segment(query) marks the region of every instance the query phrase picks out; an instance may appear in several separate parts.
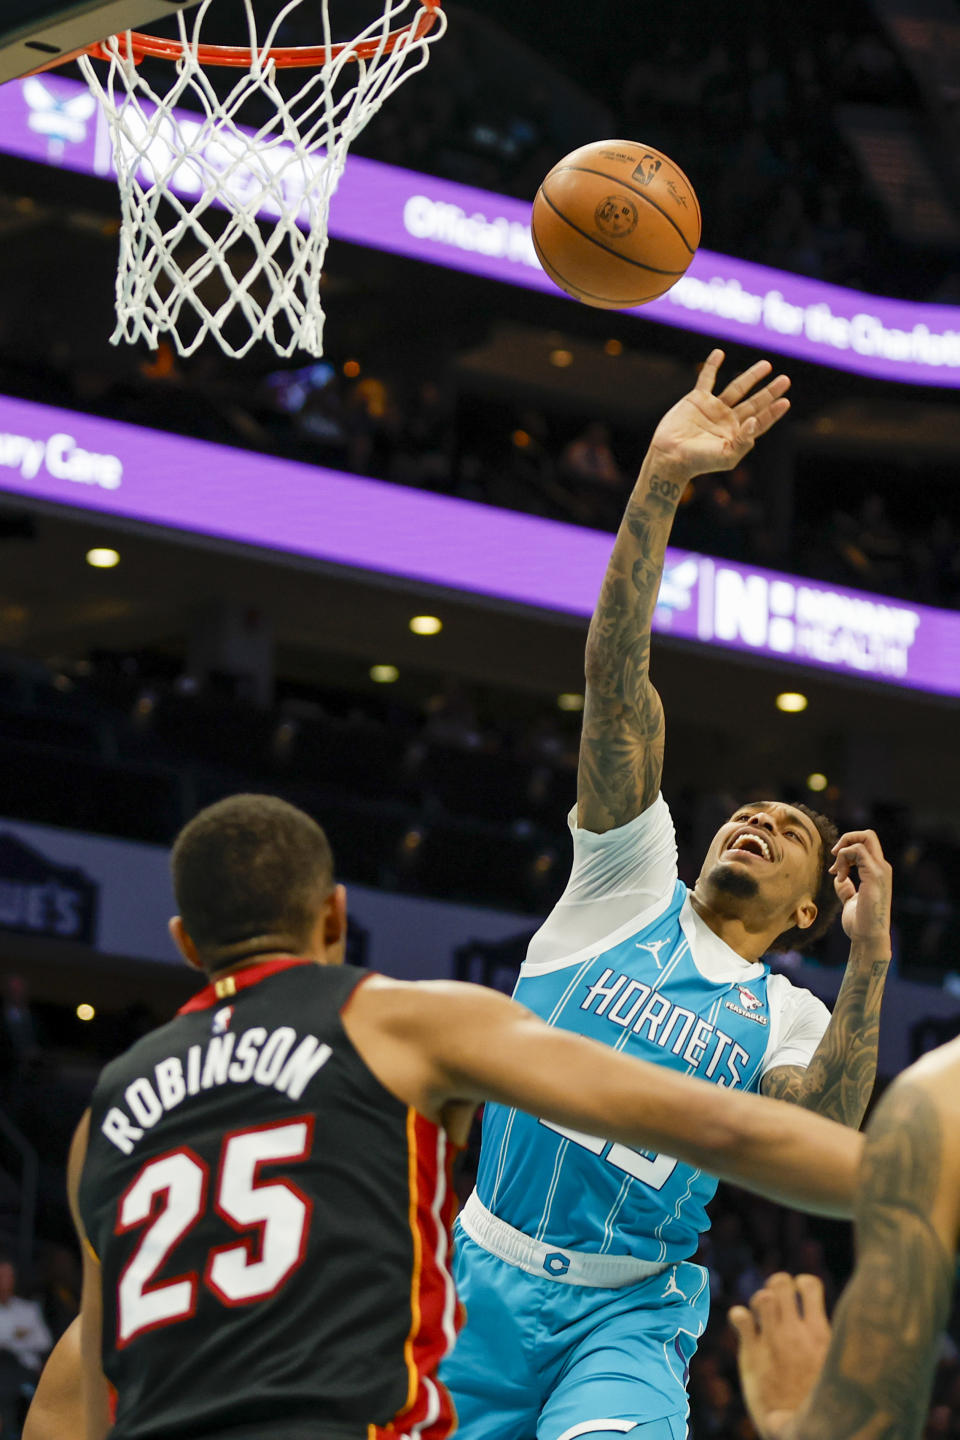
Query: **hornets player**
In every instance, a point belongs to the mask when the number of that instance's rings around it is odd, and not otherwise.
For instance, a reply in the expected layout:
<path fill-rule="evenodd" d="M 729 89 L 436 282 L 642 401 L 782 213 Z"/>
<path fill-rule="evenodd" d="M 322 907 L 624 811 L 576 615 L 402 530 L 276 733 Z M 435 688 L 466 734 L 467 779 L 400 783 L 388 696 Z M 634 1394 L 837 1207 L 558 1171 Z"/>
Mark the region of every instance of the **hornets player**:
<path fill-rule="evenodd" d="M 587 639 L 585 708 L 573 833 L 574 867 L 563 897 L 530 944 L 515 997 L 554 1026 L 583 1033 L 620 1050 L 723 1086 L 763 1091 L 858 1127 L 875 1079 L 879 1007 L 889 956 L 890 870 L 871 831 L 838 836 L 831 822 L 802 806 L 766 801 L 740 805 L 714 837 L 692 893 L 677 878 L 675 837 L 669 810 L 659 793 L 664 745 L 664 709 L 648 675 L 651 624 L 672 520 L 686 485 L 694 476 L 732 468 L 789 409 L 787 376 L 767 381 L 771 366 L 762 360 L 713 394 L 723 353 L 715 349 L 704 363 L 694 389 L 659 422 L 616 541 Z M 462 1440 L 592 1440 L 638 1431 L 637 1440 L 682 1440 L 687 1426 L 686 1372 L 708 1314 L 708 1272 L 691 1262 L 716 1184 L 711 1176 L 678 1161 L 491 1105 L 485 1114 L 477 1187 L 460 1216 L 456 1281 L 468 1314 L 467 1326 L 443 1373 L 459 1412 Z M 820 1001 L 769 970 L 762 956 L 816 938 L 830 923 L 839 903 L 852 944 L 849 965 L 832 1019 Z"/>

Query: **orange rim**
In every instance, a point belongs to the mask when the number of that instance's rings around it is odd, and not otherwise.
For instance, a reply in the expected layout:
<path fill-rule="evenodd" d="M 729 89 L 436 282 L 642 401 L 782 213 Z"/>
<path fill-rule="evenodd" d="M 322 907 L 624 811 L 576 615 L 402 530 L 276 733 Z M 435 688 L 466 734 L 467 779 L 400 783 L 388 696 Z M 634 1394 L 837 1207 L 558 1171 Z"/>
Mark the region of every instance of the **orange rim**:
<path fill-rule="evenodd" d="M 383 40 L 373 39 L 358 43 L 349 41 L 326 46 L 294 47 L 271 49 L 265 53 L 280 68 L 320 68 L 346 54 L 349 59 L 368 59 L 393 51 L 399 42 L 409 35 L 412 43 L 426 36 L 436 23 L 443 0 L 421 0 L 425 11 L 418 21 L 391 32 Z M 184 54 L 182 41 L 164 39 L 140 32 L 129 32 L 129 50 L 136 64 L 146 57 L 178 61 Z M 256 53 L 248 47 L 239 47 L 202 44 L 196 47 L 197 59 L 205 67 L 251 68 Z M 107 60 L 113 59 L 113 52 L 104 41 L 77 53 Z M 127 34 L 116 36 L 121 54 L 126 55 Z M 60 65 L 69 57 L 60 57 L 55 64 Z"/>

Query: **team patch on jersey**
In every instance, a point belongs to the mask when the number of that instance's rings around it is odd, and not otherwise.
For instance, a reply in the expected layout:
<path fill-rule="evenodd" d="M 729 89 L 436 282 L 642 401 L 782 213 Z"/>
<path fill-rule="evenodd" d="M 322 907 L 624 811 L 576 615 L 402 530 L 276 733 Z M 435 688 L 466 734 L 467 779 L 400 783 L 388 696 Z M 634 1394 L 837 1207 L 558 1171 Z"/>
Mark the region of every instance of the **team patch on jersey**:
<path fill-rule="evenodd" d="M 234 1007 L 231 1005 L 220 1008 L 215 1012 L 211 1021 L 211 1034 L 218 1035 L 226 1033 L 230 1027 L 234 1011 Z"/>
<path fill-rule="evenodd" d="M 768 1023 L 766 1016 L 756 1013 L 763 1009 L 764 1002 L 756 996 L 747 987 L 737 985 L 740 1003 L 738 1004 L 731 1000 L 725 1001 L 725 1008 L 764 1026 Z"/>

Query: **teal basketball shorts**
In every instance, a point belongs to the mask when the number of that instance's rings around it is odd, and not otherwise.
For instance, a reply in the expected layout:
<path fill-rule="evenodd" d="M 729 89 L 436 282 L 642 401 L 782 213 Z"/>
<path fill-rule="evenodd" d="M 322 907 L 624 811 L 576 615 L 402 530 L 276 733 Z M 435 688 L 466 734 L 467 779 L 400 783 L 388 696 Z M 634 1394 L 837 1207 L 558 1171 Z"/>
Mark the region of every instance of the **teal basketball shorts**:
<path fill-rule="evenodd" d="M 451 1392 L 459 1417 L 458 1440 L 582 1440 L 638 1432 L 634 1440 L 686 1440 L 689 1413 L 686 1389 L 689 1364 L 709 1314 L 709 1276 L 703 1267 L 683 1261 L 643 1280 L 615 1288 L 575 1285 L 531 1273 L 495 1256 L 473 1241 L 457 1224 L 455 1277 L 468 1318 L 454 1351 L 442 1365 L 439 1377 Z"/>

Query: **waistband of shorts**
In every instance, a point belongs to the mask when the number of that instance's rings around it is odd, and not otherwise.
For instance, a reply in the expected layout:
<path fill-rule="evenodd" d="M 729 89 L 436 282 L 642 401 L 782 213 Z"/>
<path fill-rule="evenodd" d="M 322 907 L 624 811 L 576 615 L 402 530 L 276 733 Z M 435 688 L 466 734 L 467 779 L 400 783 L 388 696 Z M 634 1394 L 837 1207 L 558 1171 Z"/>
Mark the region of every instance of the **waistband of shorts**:
<path fill-rule="evenodd" d="M 511 1226 L 488 1210 L 473 1191 L 458 1216 L 464 1231 L 474 1242 L 496 1257 L 533 1275 L 565 1284 L 603 1288 L 620 1288 L 662 1273 L 671 1267 L 670 1262 L 658 1263 L 627 1256 L 602 1255 L 552 1246 L 537 1240 Z"/>

